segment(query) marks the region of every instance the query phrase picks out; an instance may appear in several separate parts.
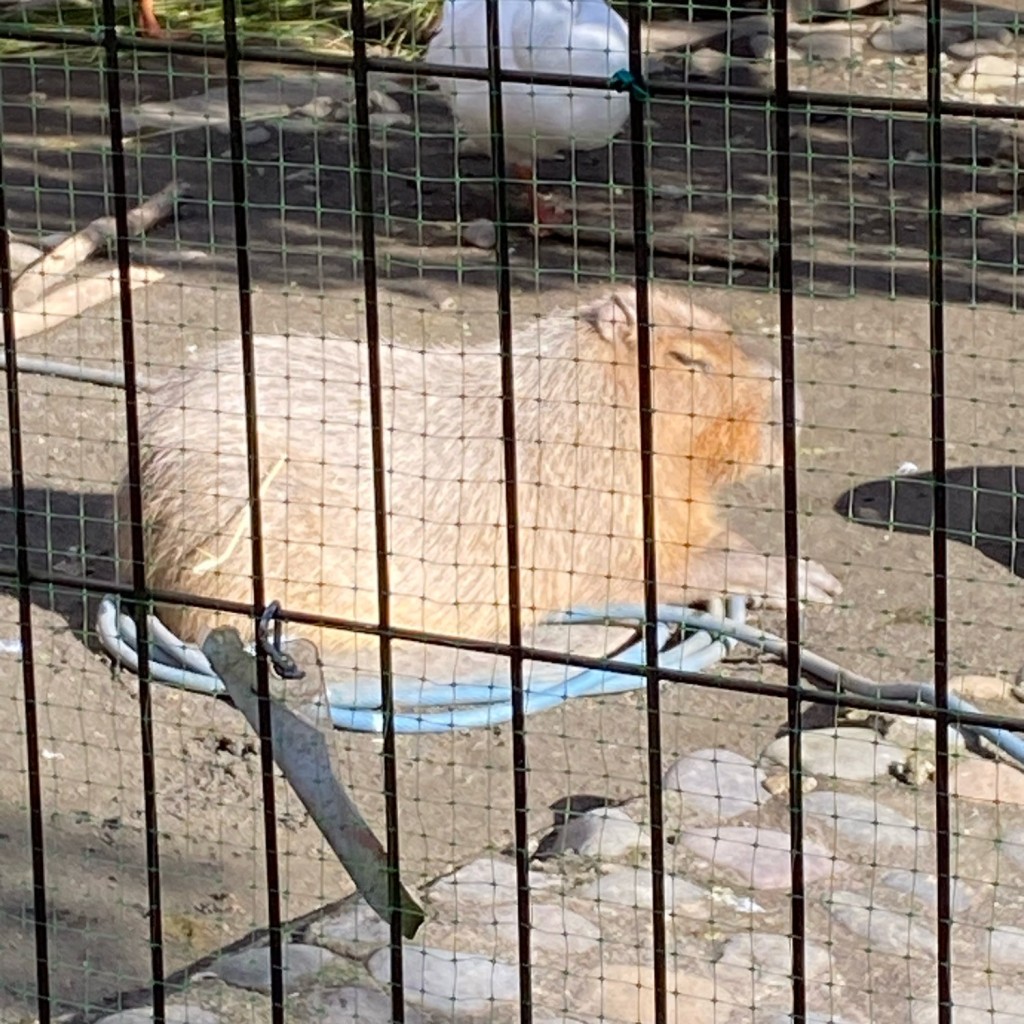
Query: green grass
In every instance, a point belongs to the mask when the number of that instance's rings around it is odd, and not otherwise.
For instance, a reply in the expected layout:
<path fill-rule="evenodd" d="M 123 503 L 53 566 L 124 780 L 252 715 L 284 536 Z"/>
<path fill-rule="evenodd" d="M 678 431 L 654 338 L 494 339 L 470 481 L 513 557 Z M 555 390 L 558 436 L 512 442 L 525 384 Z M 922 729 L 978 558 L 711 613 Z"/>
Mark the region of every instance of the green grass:
<path fill-rule="evenodd" d="M 236 0 L 239 30 L 245 43 L 330 52 L 350 50 L 350 0 Z M 392 53 L 410 55 L 424 43 L 439 12 L 442 0 L 365 0 L 365 10 L 371 42 Z M 101 8 L 99 0 L 54 0 L 53 5 L 36 9 L 10 8 L 0 11 L 0 57 L 22 57 L 53 53 L 53 48 L 4 37 L 4 26 L 35 27 L 47 29 L 99 29 Z M 214 44 L 223 41 L 223 22 L 221 0 L 158 0 L 155 12 L 166 29 L 188 33 L 192 39 Z M 118 0 L 118 26 L 122 31 L 132 32 L 135 5 Z"/>

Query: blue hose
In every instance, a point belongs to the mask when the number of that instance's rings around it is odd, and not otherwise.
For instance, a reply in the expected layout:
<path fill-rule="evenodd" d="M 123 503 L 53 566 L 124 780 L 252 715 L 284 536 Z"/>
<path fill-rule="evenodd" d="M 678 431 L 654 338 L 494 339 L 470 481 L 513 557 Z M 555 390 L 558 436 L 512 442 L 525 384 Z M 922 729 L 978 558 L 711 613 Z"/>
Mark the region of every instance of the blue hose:
<path fill-rule="evenodd" d="M 415 677 L 396 675 L 393 681 L 395 731 L 401 734 L 432 734 L 488 728 L 507 723 L 512 717 L 511 684 L 504 680 L 431 683 Z M 658 608 L 659 668 L 696 673 L 715 665 L 739 643 L 784 660 L 788 651 L 784 639 L 746 624 L 744 599 L 732 598 L 725 618 L 678 605 Z M 225 694 L 225 687 L 199 648 L 180 641 L 155 616 L 148 617 L 150 673 L 155 681 L 208 696 Z M 573 699 L 634 691 L 646 686 L 644 675 L 620 673 L 611 668 L 574 671 L 567 666 L 563 678 L 532 680 L 531 662 L 526 663 L 523 700 L 526 715 L 548 711 Z M 817 685 L 870 697 L 935 707 L 936 692 L 931 684 L 911 682 L 880 684 L 849 672 L 830 661 L 807 651 L 801 653 L 802 673 Z M 332 724 L 339 729 L 380 734 L 384 726 L 379 677 L 363 674 L 346 683 L 329 683 L 326 688 Z M 120 611 L 118 598 L 107 595 L 100 604 L 96 628 L 104 649 L 119 663 L 138 673 L 138 641 L 134 621 Z M 576 609 L 553 616 L 548 622 L 565 625 L 618 623 L 635 627 L 645 616 L 640 606 L 622 605 L 599 611 Z M 1024 739 L 1005 729 L 971 725 L 961 728 L 984 737 L 1024 767 Z M 637 638 L 614 659 L 629 666 L 645 664 L 645 643 Z M 949 693 L 947 706 L 954 714 L 978 712 L 970 703 Z M 683 641 L 669 645 L 675 626 L 683 628 Z"/>

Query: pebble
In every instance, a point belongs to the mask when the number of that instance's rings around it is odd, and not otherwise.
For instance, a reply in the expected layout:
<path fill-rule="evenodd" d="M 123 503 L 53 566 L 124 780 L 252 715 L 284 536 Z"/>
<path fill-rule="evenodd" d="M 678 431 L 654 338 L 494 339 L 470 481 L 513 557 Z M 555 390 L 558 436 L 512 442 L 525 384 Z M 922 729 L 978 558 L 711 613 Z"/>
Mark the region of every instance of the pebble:
<path fill-rule="evenodd" d="M 790 782 L 788 772 L 771 775 L 764 779 L 762 786 L 772 797 L 784 797 L 788 798 Z M 812 775 L 800 775 L 800 782 L 801 792 L 806 794 L 815 790 L 818 785 L 818 780 Z"/>
<path fill-rule="evenodd" d="M 463 227 L 461 235 L 463 243 L 482 249 L 493 249 L 496 243 L 496 227 L 491 220 L 484 218 L 479 218 L 470 222 Z"/>
<path fill-rule="evenodd" d="M 308 103 L 294 109 L 292 114 L 318 121 L 328 120 L 338 104 L 333 98 L 326 96 L 317 96 Z"/>
<path fill-rule="evenodd" d="M 622 867 L 614 870 L 587 884 L 578 890 L 578 895 L 599 903 L 641 909 L 652 909 L 654 904 L 652 875 L 650 869 Z M 710 894 L 708 890 L 686 879 L 676 875 L 666 874 L 664 890 L 666 908 L 678 909 L 688 906 L 698 909 L 707 907 Z"/>
<path fill-rule="evenodd" d="M 269 141 L 272 137 L 272 132 L 264 126 L 260 125 L 256 125 L 246 129 L 244 137 L 246 144 L 253 145 L 259 145 Z"/>
<path fill-rule="evenodd" d="M 165 1024 L 221 1024 L 220 1019 L 217 1015 L 200 1007 L 176 1004 L 165 1005 Z M 101 1018 L 96 1024 L 153 1024 L 153 1008 L 145 1007 L 125 1010 Z"/>
<path fill-rule="evenodd" d="M 395 127 L 411 127 L 413 123 L 410 115 L 400 111 L 393 112 L 387 111 L 376 111 L 368 114 L 368 121 L 371 126 L 384 129 Z"/>
<path fill-rule="evenodd" d="M 663 787 L 682 793 L 689 808 L 703 812 L 717 820 L 727 820 L 742 814 L 757 812 L 765 796 L 761 787 L 765 777 L 765 773 L 749 759 L 726 749 L 704 749 L 679 759 L 666 770 L 663 777 Z"/>
<path fill-rule="evenodd" d="M 606 859 L 628 856 L 650 851 L 651 839 L 649 831 L 643 826 L 637 823 L 623 810 L 617 807 L 604 807 L 571 817 L 560 830 L 558 844 L 559 850 L 570 850 L 584 856 L 590 856 Z"/>
<path fill-rule="evenodd" d="M 808 795 L 803 802 L 805 814 L 811 817 L 826 819 L 828 830 L 834 833 L 837 846 L 856 846 L 874 854 L 902 854 L 930 847 L 930 837 L 908 817 L 870 798 L 851 794 L 823 791 Z"/>
<path fill-rule="evenodd" d="M 600 977 L 580 979 L 573 1005 L 573 1010 L 604 1021 L 611 1020 L 634 1024 L 656 1024 L 654 1000 L 655 988 L 653 967 L 611 964 L 601 968 Z M 716 992 L 713 980 L 701 974 L 672 970 L 666 967 L 666 1024 L 714 1024 L 721 1021 L 721 1008 L 716 1001 Z"/>
<path fill-rule="evenodd" d="M 801 738 L 801 767 L 804 772 L 852 781 L 870 780 L 888 774 L 890 766 L 902 762 L 905 758 L 904 752 L 894 744 L 880 738 L 870 729 L 848 726 L 827 730 L 815 730 L 805 733 Z M 765 749 L 762 760 L 788 767 L 788 737 L 784 736 L 777 739 Z"/>
<path fill-rule="evenodd" d="M 1021 75 L 1021 70 L 1016 60 L 994 55 L 984 55 L 973 60 L 957 79 L 957 88 L 972 94 L 995 92 L 1003 92 L 1016 89 Z"/>
<path fill-rule="evenodd" d="M 817 61 L 836 60 L 850 60 L 860 57 L 864 49 L 865 41 L 861 35 L 853 32 L 814 32 L 805 35 L 795 41 L 794 47 L 808 59 Z"/>
<path fill-rule="evenodd" d="M 403 982 L 407 1002 L 432 1010 L 452 1015 L 456 1005 L 460 1014 L 484 1013 L 493 1010 L 493 1003 L 519 1001 L 518 966 L 475 954 L 428 947 L 407 945 L 403 949 Z M 391 974 L 391 948 L 384 948 L 371 956 L 367 965 L 370 973 L 379 984 L 388 985 Z"/>
<path fill-rule="evenodd" d="M 918 954 L 928 957 L 935 957 L 936 937 L 934 929 L 916 921 L 906 914 L 873 906 L 871 898 L 865 894 L 848 891 L 837 891 L 832 894 L 827 903 L 831 915 L 835 921 L 865 941 L 873 952 L 887 952 L 906 957 Z"/>
<path fill-rule="evenodd" d="M 228 984 L 241 988 L 267 993 L 271 991 L 270 956 L 269 946 L 241 951 L 218 959 L 209 969 L 209 973 L 214 974 Z M 296 943 L 283 946 L 285 987 L 287 991 L 293 991 L 306 980 L 314 976 L 329 965 L 342 962 L 340 957 L 321 947 Z"/>
<path fill-rule="evenodd" d="M 684 832 L 680 837 L 683 844 L 698 856 L 712 864 L 714 872 L 725 871 L 741 885 L 756 889 L 783 889 L 791 886 L 791 840 L 788 832 L 748 827 L 726 826 L 718 829 L 694 829 Z M 808 882 L 846 871 L 850 865 L 837 859 L 828 849 L 812 841 L 804 841 L 804 878 Z"/>
<path fill-rule="evenodd" d="M 975 758 L 957 760 L 953 765 L 950 775 L 950 789 L 953 794 L 963 799 L 1001 804 L 1024 805 L 1024 773 L 1009 764 Z"/>

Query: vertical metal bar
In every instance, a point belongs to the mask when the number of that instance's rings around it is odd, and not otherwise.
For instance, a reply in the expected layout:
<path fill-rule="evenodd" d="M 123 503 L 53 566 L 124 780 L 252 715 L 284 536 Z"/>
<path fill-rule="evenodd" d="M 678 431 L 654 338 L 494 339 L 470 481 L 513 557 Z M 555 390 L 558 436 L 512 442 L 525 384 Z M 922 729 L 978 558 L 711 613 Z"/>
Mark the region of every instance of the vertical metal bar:
<path fill-rule="evenodd" d="M 942 87 L 940 57 L 942 50 L 941 0 L 928 0 L 926 48 L 927 78 L 928 232 L 930 367 L 931 389 L 931 457 L 935 483 L 934 500 L 933 565 L 934 587 L 934 681 L 937 713 L 935 723 L 936 768 L 935 773 L 937 884 L 937 952 L 938 1024 L 949 1024 L 952 1020 L 951 940 L 952 909 L 950 888 L 951 854 L 948 729 L 950 718 L 948 710 L 948 593 L 945 388 L 942 146 Z"/>
<path fill-rule="evenodd" d="M 163 1024 L 165 1017 L 165 982 L 163 948 L 160 860 L 151 687 L 149 676 L 147 621 L 149 606 L 146 589 L 137 372 L 135 349 L 133 301 L 131 288 L 127 185 L 115 0 L 102 0 L 104 76 L 110 124 L 112 193 L 114 206 L 121 323 L 122 357 L 124 363 L 126 432 L 128 462 L 130 531 L 132 552 L 132 613 L 138 636 L 139 709 L 142 758 L 147 870 L 149 938 L 152 980 L 154 1024 Z"/>
<path fill-rule="evenodd" d="M 496 261 L 495 265 L 501 370 L 502 416 L 509 610 L 509 643 L 513 650 L 509 659 L 512 711 L 512 736 L 515 857 L 516 861 L 520 1018 L 521 1024 L 531 1024 L 533 1017 L 531 935 L 532 916 L 529 891 L 528 764 L 524 699 L 522 621 L 518 508 L 518 469 L 515 403 L 510 252 L 509 248 L 507 178 L 501 59 L 501 38 L 498 0 L 486 0 L 485 8 L 488 51 L 488 79 L 490 88 L 491 150 L 495 182 Z"/>
<path fill-rule="evenodd" d="M 14 509 L 16 575 L 18 591 L 19 626 L 22 666 L 22 684 L 25 706 L 26 752 L 29 802 L 29 823 L 32 860 L 32 881 L 38 1024 L 49 1024 L 51 1016 L 50 968 L 48 943 L 44 824 L 41 785 L 38 714 L 35 678 L 28 547 L 26 488 L 17 367 L 13 296 L 13 282 L 10 259 L 3 163 L 3 147 L 0 145 L 0 317 L 3 329 L 8 422 L 8 438 L 11 461 L 11 490 Z"/>
<path fill-rule="evenodd" d="M 263 554 L 261 483 L 259 457 L 257 396 L 249 253 L 244 124 L 242 118 L 240 55 L 237 21 L 236 0 L 222 0 L 223 4 L 232 186 L 238 295 L 243 363 L 245 418 L 248 464 L 248 495 L 250 518 L 254 630 L 266 606 Z M 268 664 L 261 645 L 257 645 L 257 675 L 266 883 L 267 887 L 272 1013 L 273 1024 L 284 1024 L 284 978 L 281 903 L 276 811 L 275 778 L 271 725 Z"/>
<path fill-rule="evenodd" d="M 650 799 L 653 970 L 655 1024 L 665 1024 L 667 1013 L 664 825 L 663 820 L 661 726 L 658 627 L 658 608 L 654 471 L 653 393 L 650 308 L 651 261 L 648 216 L 647 161 L 645 101 L 635 87 L 629 93 L 629 127 L 637 330 L 638 401 L 642 499 L 644 622 L 646 705 Z M 644 82 L 641 5 L 633 2 L 628 7 L 629 70 L 633 83 Z"/>
<path fill-rule="evenodd" d="M 373 184 L 373 162 L 370 136 L 368 66 L 364 0 L 353 0 L 351 11 L 353 38 L 353 71 L 356 111 L 356 204 L 361 228 L 363 273 L 371 398 L 371 443 L 372 447 L 378 616 L 380 629 L 379 654 L 383 716 L 383 755 L 388 899 L 392 914 L 390 925 L 390 983 L 393 1024 L 403 1024 L 405 1009 L 400 878 L 400 844 L 396 744 L 390 611 L 390 594 L 387 479 L 384 438 L 383 390 L 380 363 L 380 338 Z"/>
<path fill-rule="evenodd" d="M 803 812 L 801 767 L 801 631 L 799 578 L 800 562 L 796 422 L 796 380 L 792 206 L 792 163 L 788 53 L 787 0 L 772 0 L 775 48 L 774 123 L 775 173 L 776 177 L 783 438 L 784 533 L 786 564 L 787 724 L 788 731 L 792 894 L 791 921 L 792 1022 L 802 1024 L 806 1021 L 806 901 L 803 852 Z"/>

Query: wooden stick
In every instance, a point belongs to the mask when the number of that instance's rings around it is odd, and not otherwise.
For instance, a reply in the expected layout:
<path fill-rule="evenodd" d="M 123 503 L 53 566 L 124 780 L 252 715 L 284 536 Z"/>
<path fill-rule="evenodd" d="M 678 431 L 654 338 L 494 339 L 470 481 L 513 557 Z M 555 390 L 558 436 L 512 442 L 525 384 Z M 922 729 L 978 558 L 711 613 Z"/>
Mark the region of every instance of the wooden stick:
<path fill-rule="evenodd" d="M 66 278 L 98 249 L 115 239 L 117 234 L 116 217 L 106 216 L 95 220 L 80 231 L 72 235 L 23 271 L 15 282 L 13 304 L 17 311 L 38 303 L 47 290 Z M 128 212 L 128 236 L 140 235 L 173 214 L 176 203 L 187 191 L 185 186 L 172 182 L 139 206 Z"/>
<path fill-rule="evenodd" d="M 90 308 L 112 300 L 119 294 L 119 270 L 109 269 L 84 277 L 78 278 L 47 294 L 38 302 L 24 309 L 16 309 L 14 315 L 15 336 L 20 340 L 50 329 Z M 130 267 L 130 288 L 134 290 L 163 279 L 164 275 L 161 271 L 147 267 Z M 4 364 L 0 358 L 0 368 Z"/>

